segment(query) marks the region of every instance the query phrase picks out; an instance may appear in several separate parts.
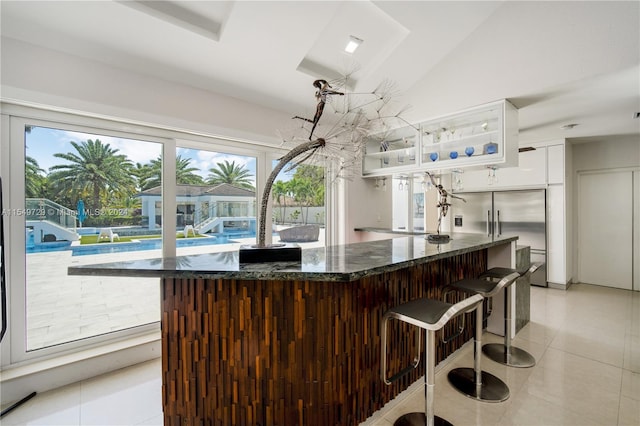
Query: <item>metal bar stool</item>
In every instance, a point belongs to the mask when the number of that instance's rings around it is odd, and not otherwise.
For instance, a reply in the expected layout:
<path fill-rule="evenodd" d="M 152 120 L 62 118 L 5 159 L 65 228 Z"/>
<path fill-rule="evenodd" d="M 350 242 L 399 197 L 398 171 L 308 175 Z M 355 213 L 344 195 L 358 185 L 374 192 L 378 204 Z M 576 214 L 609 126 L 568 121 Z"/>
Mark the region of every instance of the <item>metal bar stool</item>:
<path fill-rule="evenodd" d="M 499 378 L 481 369 L 482 350 L 483 310 L 482 307 L 476 311 L 476 325 L 474 335 L 474 368 L 464 368 L 466 367 L 452 369 L 448 374 L 449 381 L 456 390 L 473 399 L 485 402 L 501 402 L 508 399 L 510 393 L 507 385 Z M 460 291 L 483 296 L 483 300 L 491 297 L 515 280 L 519 276 L 515 271 L 496 283 L 485 279 L 464 279 L 450 284 L 446 289 L 455 289 Z"/>
<path fill-rule="evenodd" d="M 478 309 L 483 299 L 481 295 L 474 295 L 452 305 L 438 300 L 424 298 L 404 303 L 388 310 L 383 316 L 381 326 L 381 377 L 386 384 L 390 384 L 418 366 L 420 359 L 420 329 L 424 329 L 426 337 L 425 388 L 425 411 L 405 414 L 396 420 L 395 425 L 426 425 L 430 426 L 439 425 L 452 425 L 447 421 L 434 415 L 435 365 L 436 360 L 435 351 L 435 332 L 444 327 L 450 319 L 462 314 Z M 386 377 L 387 364 L 386 360 L 387 342 L 387 328 L 389 319 L 396 319 L 416 326 L 417 352 L 412 364 L 389 378 Z"/>
<path fill-rule="evenodd" d="M 533 367 L 536 362 L 535 358 L 528 352 L 511 344 L 512 340 L 512 323 L 513 319 L 512 286 L 517 279 L 528 274 L 529 275 L 536 271 L 542 265 L 536 263 L 527 269 L 521 270 L 517 270 L 509 268 L 499 267 L 492 268 L 481 274 L 479 278 L 493 280 L 502 280 L 515 274 L 517 276 L 512 279 L 510 283 L 506 284 L 506 290 L 504 304 L 504 310 L 505 314 L 504 325 L 505 329 L 504 336 L 504 344 L 498 343 L 487 344 L 482 347 L 483 353 L 495 362 L 514 367 L 523 368 Z"/>

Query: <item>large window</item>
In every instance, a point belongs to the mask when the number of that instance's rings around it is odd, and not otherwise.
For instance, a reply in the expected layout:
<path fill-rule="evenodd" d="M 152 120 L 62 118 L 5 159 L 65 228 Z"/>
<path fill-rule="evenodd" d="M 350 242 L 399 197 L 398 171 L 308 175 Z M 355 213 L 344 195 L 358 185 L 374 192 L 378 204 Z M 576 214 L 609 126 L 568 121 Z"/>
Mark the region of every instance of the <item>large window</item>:
<path fill-rule="evenodd" d="M 294 241 L 304 247 L 321 246 L 325 245 L 326 237 L 326 172 L 325 168 L 317 165 L 300 164 L 296 167 L 286 166 L 278 173 L 271 192 L 273 228 L 278 235 L 274 240 Z M 273 160 L 272 169 L 276 166 L 278 160 Z M 292 228 L 299 227 L 297 231 Z"/>
<path fill-rule="evenodd" d="M 9 293 L 9 330 L 0 347 L 2 371 L 33 363 L 35 369 L 44 368 L 52 383 L 61 383 L 70 354 L 85 366 L 76 370 L 74 380 L 91 376 L 93 365 L 102 373 L 106 364 L 117 368 L 158 355 L 160 286 L 159 279 L 67 275 L 68 266 L 229 250 L 236 250 L 240 245 L 255 242 L 259 199 L 274 159 L 281 155 L 280 150 L 228 140 L 63 113 L 3 104 L 0 162 L 4 188 L 4 212 Z M 280 229 L 312 224 L 320 228 L 318 241 L 300 243 L 305 246 L 324 245 L 327 217 L 324 200 L 324 173 L 321 169 L 303 166 L 280 175 L 278 186 L 288 185 L 287 194 L 274 204 L 271 240 L 278 241 Z M 29 387 L 26 379 L 20 386 Z"/>
<path fill-rule="evenodd" d="M 194 148 L 178 147 L 176 151 L 176 236 L 177 255 L 183 255 L 234 250 L 241 244 L 255 244 L 256 226 L 256 192 L 257 158 L 253 156 Z"/>
<path fill-rule="evenodd" d="M 414 232 L 424 232 L 426 225 L 426 214 L 429 206 L 425 206 L 425 199 L 427 192 L 431 190 L 432 186 L 429 178 L 421 173 L 411 174 L 393 175 L 391 187 L 393 203 L 392 219 L 393 223 L 392 225 L 393 229 Z"/>
<path fill-rule="evenodd" d="M 160 182 L 162 158 L 162 145 L 158 143 L 95 133 L 81 132 L 29 124 L 24 127 L 25 140 L 24 223 L 25 236 L 26 350 L 33 351 L 159 321 L 159 288 L 157 279 L 69 276 L 66 271 L 69 266 L 74 265 L 146 258 L 160 256 L 161 228 L 154 226 L 162 217 L 143 211 L 139 195 L 141 187 L 148 178 Z M 140 173 L 147 168 L 154 169 L 150 176 Z M 158 199 L 163 197 L 159 190 Z"/>

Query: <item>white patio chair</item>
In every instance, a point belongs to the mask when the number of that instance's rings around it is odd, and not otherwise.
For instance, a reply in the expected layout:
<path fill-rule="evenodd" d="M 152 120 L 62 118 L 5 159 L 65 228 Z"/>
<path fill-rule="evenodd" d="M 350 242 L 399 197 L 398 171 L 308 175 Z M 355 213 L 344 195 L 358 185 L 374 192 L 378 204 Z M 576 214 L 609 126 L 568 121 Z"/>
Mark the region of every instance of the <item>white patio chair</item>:
<path fill-rule="evenodd" d="M 186 225 L 183 232 L 184 236 L 184 238 L 187 238 L 189 235 L 190 232 L 194 237 L 196 236 L 196 232 L 193 226 L 194 225 Z"/>
<path fill-rule="evenodd" d="M 99 242 L 103 239 L 108 239 L 112 244 L 115 240 L 119 240 L 119 236 L 118 234 L 113 232 L 114 231 L 110 228 L 102 228 L 100 231 L 97 242 Z"/>

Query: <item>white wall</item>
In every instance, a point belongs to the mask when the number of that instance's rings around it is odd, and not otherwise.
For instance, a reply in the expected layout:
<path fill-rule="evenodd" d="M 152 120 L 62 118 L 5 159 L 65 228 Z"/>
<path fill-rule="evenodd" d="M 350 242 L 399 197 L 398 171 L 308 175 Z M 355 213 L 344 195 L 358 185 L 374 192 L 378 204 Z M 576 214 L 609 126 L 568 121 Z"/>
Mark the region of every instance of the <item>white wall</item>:
<path fill-rule="evenodd" d="M 346 189 L 345 211 L 346 215 L 345 226 L 346 243 L 356 242 L 366 240 L 377 239 L 376 235 L 372 233 L 360 232 L 355 232 L 353 228 L 357 227 L 392 228 L 392 207 L 393 207 L 391 186 L 393 183 L 389 176 L 386 180 L 386 190 L 378 189 L 375 188 L 375 179 L 371 179 L 356 178 L 351 181 L 347 182 Z"/>
<path fill-rule="evenodd" d="M 175 83 L 130 72 L 111 66 L 3 37 L 0 61 L 1 65 L 1 92 L 3 100 L 14 100 L 80 111 L 181 130 L 274 144 L 280 143 L 275 131 L 291 124 L 290 114 L 262 107 L 233 98 Z"/>
<path fill-rule="evenodd" d="M 599 170 L 640 166 L 640 141 L 638 137 L 630 136 L 611 136 L 609 137 L 603 137 L 602 140 L 585 143 L 573 143 L 573 167 L 575 172 L 589 170 Z"/>

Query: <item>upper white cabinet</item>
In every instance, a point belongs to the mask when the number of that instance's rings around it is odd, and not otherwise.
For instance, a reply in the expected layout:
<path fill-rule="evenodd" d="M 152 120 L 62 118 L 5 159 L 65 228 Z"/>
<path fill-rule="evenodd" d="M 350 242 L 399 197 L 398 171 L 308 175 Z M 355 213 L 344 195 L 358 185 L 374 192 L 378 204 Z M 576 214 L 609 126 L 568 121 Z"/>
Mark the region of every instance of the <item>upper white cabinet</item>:
<path fill-rule="evenodd" d="M 519 159 L 517 167 L 499 167 L 494 170 L 490 169 L 478 170 L 467 170 L 456 175 L 457 183 L 455 190 L 459 192 L 464 191 L 505 189 L 516 189 L 531 186 L 543 186 L 547 183 L 546 168 L 546 147 L 542 146 L 534 149 L 521 152 L 518 155 Z"/>
<path fill-rule="evenodd" d="M 422 146 L 422 164 L 425 170 L 434 169 L 440 170 L 447 169 L 457 169 L 498 164 L 505 165 L 512 164 L 517 166 L 518 134 L 517 111 L 508 101 L 500 101 L 455 114 L 420 123 Z"/>
<path fill-rule="evenodd" d="M 363 176 L 389 175 L 393 173 L 431 171 L 444 171 L 456 169 L 481 168 L 492 165 L 509 166 L 518 165 L 518 110 L 506 100 L 502 100 L 456 113 L 429 120 L 382 135 L 371 137 L 367 143 L 363 161 Z"/>
<path fill-rule="evenodd" d="M 564 145 L 553 145 L 547 147 L 548 183 L 553 184 L 564 183 L 565 179 L 565 149 Z"/>
<path fill-rule="evenodd" d="M 399 128 L 374 138 L 370 138 L 365 147 L 365 153 L 363 161 L 363 175 L 372 174 L 388 174 L 410 168 L 415 168 L 418 163 L 418 153 L 419 149 L 418 145 L 419 135 L 417 128 L 410 126 Z M 385 173 L 376 173 L 382 171 Z"/>

